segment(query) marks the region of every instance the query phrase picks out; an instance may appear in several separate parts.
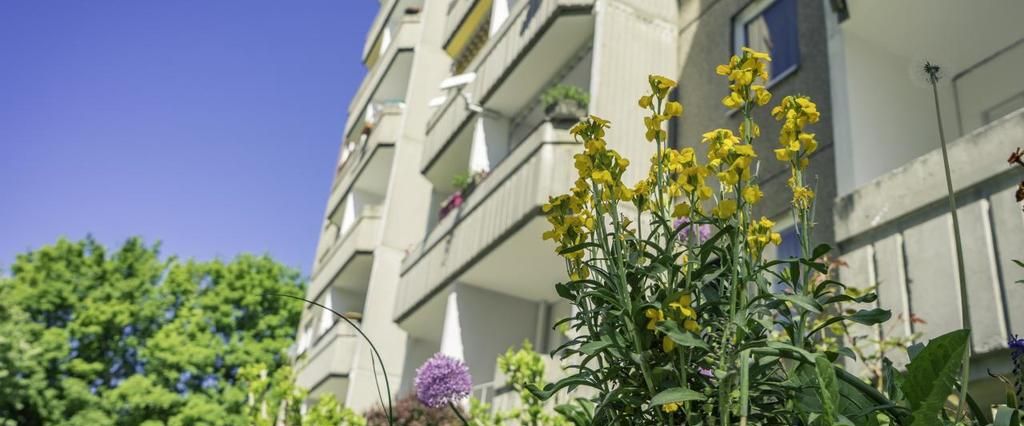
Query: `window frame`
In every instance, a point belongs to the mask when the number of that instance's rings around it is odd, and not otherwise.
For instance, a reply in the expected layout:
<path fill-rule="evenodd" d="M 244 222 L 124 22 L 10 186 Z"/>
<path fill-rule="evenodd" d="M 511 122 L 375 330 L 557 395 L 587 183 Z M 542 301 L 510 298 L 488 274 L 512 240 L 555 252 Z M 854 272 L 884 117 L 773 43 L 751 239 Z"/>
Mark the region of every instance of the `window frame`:
<path fill-rule="evenodd" d="M 763 14 L 766 9 L 775 4 L 779 0 L 754 0 L 749 3 L 731 18 L 732 32 L 732 42 L 731 49 L 733 55 L 739 55 L 743 46 L 747 45 L 746 29 L 747 25 L 755 19 Z M 771 76 L 770 80 L 765 83 L 765 87 L 769 89 L 796 72 L 800 67 L 802 60 L 800 53 L 800 46 L 798 37 L 796 49 L 796 60 L 794 64 L 775 75 Z M 797 12 L 799 12 L 799 4 L 797 4 Z"/>

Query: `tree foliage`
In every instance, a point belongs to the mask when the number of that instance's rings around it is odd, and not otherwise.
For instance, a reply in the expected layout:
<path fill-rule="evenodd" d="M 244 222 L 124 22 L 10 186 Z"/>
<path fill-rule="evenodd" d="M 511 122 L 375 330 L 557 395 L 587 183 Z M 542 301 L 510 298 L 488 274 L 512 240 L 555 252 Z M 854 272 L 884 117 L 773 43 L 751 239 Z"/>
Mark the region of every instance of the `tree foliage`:
<path fill-rule="evenodd" d="M 0 424 L 131 425 L 230 425 L 247 423 L 243 413 L 248 394 L 239 376 L 242 366 L 263 364 L 273 371 L 289 362 L 286 351 L 292 342 L 302 306 L 297 300 L 267 296 L 273 292 L 301 296 L 304 284 L 298 273 L 265 256 L 241 255 L 228 262 L 161 259 L 158 246 L 133 237 L 112 251 L 90 238 L 75 242 L 61 239 L 57 243 L 19 255 L 6 276 L 0 277 Z"/>

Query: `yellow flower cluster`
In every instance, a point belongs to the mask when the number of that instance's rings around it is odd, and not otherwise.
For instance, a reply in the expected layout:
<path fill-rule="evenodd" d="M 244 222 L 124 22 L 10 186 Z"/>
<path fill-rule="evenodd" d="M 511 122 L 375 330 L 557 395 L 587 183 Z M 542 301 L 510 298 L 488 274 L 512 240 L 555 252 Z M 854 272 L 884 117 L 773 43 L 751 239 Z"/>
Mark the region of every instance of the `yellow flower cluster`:
<path fill-rule="evenodd" d="M 807 156 L 816 151 L 818 146 L 814 134 L 804 132 L 804 128 L 809 124 L 818 123 L 820 115 L 815 104 L 807 96 L 786 96 L 779 105 L 773 108 L 771 113 L 774 118 L 783 123 L 779 137 L 780 148 L 775 150 L 776 158 L 781 161 L 792 161 L 801 170 L 807 166 Z"/>
<path fill-rule="evenodd" d="M 624 158 L 614 150 L 607 149 L 607 144 L 604 138 L 606 128 L 610 127 L 610 122 L 593 115 L 579 123 L 570 130 L 574 136 L 582 140 L 585 148 L 584 152 L 574 155 L 574 161 L 578 174 L 578 178 L 575 185 L 575 191 L 588 191 L 592 188 L 598 191 L 601 201 L 610 201 L 614 200 L 629 201 L 633 200 L 633 191 L 621 182 L 621 178 L 630 164 L 629 160 Z"/>
<path fill-rule="evenodd" d="M 760 52 L 744 47 L 741 56 L 732 56 L 728 64 L 723 64 L 716 67 L 716 74 L 727 76 L 730 82 L 730 93 L 722 99 L 722 104 L 731 109 L 737 109 L 752 102 L 758 105 L 764 105 L 770 102 L 771 95 L 766 89 L 763 84 L 767 82 L 769 78 L 766 65 L 772 60 L 767 53 Z M 753 84 L 760 79 L 762 84 Z"/>
<path fill-rule="evenodd" d="M 665 195 L 670 197 L 693 196 L 699 199 L 704 200 L 711 198 L 713 194 L 712 188 L 706 184 L 705 179 L 710 173 L 707 167 L 698 163 L 695 150 L 689 146 L 680 150 L 663 147 L 660 158 L 656 155 L 652 157 L 650 171 L 648 179 L 654 183 L 654 176 L 658 171 L 659 160 L 663 172 L 672 177 L 666 181 L 666 191 Z"/>
<path fill-rule="evenodd" d="M 791 167 L 791 176 L 787 182 L 793 193 L 793 205 L 799 209 L 809 209 L 814 196 L 814 192 L 804 185 L 799 173 L 806 168 L 809 163 L 809 156 L 817 150 L 818 144 L 815 138 L 815 134 L 806 132 L 805 126 L 819 122 L 820 116 L 815 103 L 805 96 L 786 96 L 771 112 L 772 116 L 783 123 L 779 136 L 780 147 L 774 151 L 777 160 L 789 163 Z"/>
<path fill-rule="evenodd" d="M 751 144 L 745 144 L 728 129 L 717 129 L 702 135 L 702 143 L 709 143 L 708 157 L 709 161 L 708 166 L 710 170 L 717 170 L 717 175 L 720 181 L 727 186 L 725 191 L 728 191 L 741 180 L 748 181 L 751 177 L 750 165 L 757 156 Z"/>
<path fill-rule="evenodd" d="M 653 94 L 641 96 L 638 103 L 641 108 L 652 110 L 652 116 L 643 117 L 646 129 L 645 136 L 648 142 L 657 140 L 662 141 L 667 140 L 667 132 L 662 127 L 662 123 L 672 117 L 679 117 L 683 111 L 682 105 L 676 101 L 666 101 L 669 91 L 677 85 L 675 81 L 659 75 L 649 75 L 649 84 Z"/>
<path fill-rule="evenodd" d="M 747 246 L 753 256 L 760 256 L 764 249 L 768 244 L 781 245 L 781 235 L 773 230 L 775 223 L 763 216 L 759 221 L 752 222 L 748 230 L 747 241 Z"/>
<path fill-rule="evenodd" d="M 566 194 L 556 197 L 550 197 L 543 208 L 551 225 L 551 229 L 544 232 L 544 240 L 551 240 L 559 244 L 555 251 L 559 252 L 573 246 L 577 246 L 586 242 L 587 238 L 594 229 L 594 214 L 590 206 L 590 192 L 573 188 L 570 194 Z M 584 253 L 582 249 L 568 253 L 564 253 L 565 258 L 569 260 L 582 260 Z"/>
<path fill-rule="evenodd" d="M 700 327 L 696 320 L 697 316 L 696 312 L 691 305 L 693 302 L 691 295 L 687 293 L 682 293 L 677 300 L 671 301 L 668 305 L 668 314 L 669 320 L 680 321 L 685 330 L 695 333 L 699 333 Z M 646 326 L 647 330 L 656 332 L 657 324 L 666 320 L 666 311 L 661 309 L 653 308 L 649 308 L 645 310 L 645 317 L 649 320 Z M 674 350 L 675 346 L 675 342 L 666 335 L 662 337 L 662 348 L 664 352 L 670 352 Z"/>

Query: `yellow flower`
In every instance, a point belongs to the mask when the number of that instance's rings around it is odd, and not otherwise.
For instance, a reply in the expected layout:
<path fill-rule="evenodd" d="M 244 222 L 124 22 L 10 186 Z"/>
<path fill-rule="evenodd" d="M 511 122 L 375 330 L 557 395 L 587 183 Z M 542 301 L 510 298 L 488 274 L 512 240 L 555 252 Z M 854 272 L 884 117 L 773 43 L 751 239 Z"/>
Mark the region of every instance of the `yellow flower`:
<path fill-rule="evenodd" d="M 638 103 L 640 107 L 645 109 L 649 108 L 652 104 L 652 100 L 650 95 L 645 95 L 640 97 Z"/>
<path fill-rule="evenodd" d="M 693 332 L 691 333 L 698 334 L 700 331 L 700 327 L 698 323 L 694 320 L 690 319 L 686 319 L 683 324 L 683 328 L 688 331 Z"/>
<path fill-rule="evenodd" d="M 663 99 L 667 96 L 669 90 L 676 86 L 676 82 L 666 77 L 658 75 L 649 75 L 649 82 L 652 90 L 656 96 Z"/>
<path fill-rule="evenodd" d="M 675 347 L 675 342 L 672 340 L 666 335 L 667 336 L 663 336 L 662 341 L 662 348 L 664 352 L 671 352 Z"/>
<path fill-rule="evenodd" d="M 682 114 L 683 110 L 682 104 L 676 101 L 671 101 L 666 103 L 664 110 L 664 114 L 668 116 L 679 116 Z"/>
<path fill-rule="evenodd" d="M 791 152 L 789 149 L 783 148 L 779 148 L 781 149 L 775 149 L 774 152 L 777 159 L 777 160 L 782 161 L 789 161 Z"/>
<path fill-rule="evenodd" d="M 718 173 L 718 178 L 725 184 L 730 186 L 730 187 L 737 184 L 739 180 L 739 175 L 733 171 L 729 170 Z M 731 189 L 727 188 L 726 190 L 728 191 Z"/>
<path fill-rule="evenodd" d="M 755 59 L 761 60 L 769 62 L 771 61 L 771 56 L 767 53 L 756 51 L 748 47 L 742 47 L 741 49 L 742 51 Z"/>
<path fill-rule="evenodd" d="M 802 148 L 805 152 L 807 154 L 813 153 L 817 148 L 817 143 L 815 139 L 815 134 L 811 133 L 801 133 L 798 137 L 798 139 Z"/>
<path fill-rule="evenodd" d="M 814 196 L 814 192 L 805 186 L 795 186 L 792 188 L 793 192 L 793 205 L 800 209 L 809 209 Z"/>
<path fill-rule="evenodd" d="M 717 217 L 723 220 L 730 218 L 731 216 L 735 214 L 737 207 L 737 203 L 735 199 L 726 199 L 719 202 L 717 206 L 712 211 Z"/>
<path fill-rule="evenodd" d="M 743 191 L 743 196 L 745 201 L 750 204 L 755 204 L 763 197 L 763 193 L 757 185 L 752 185 L 747 187 Z"/>
<path fill-rule="evenodd" d="M 748 144 L 738 144 L 733 147 L 734 152 L 739 155 L 746 157 L 755 157 L 757 156 L 752 146 Z"/>
<path fill-rule="evenodd" d="M 662 310 L 654 308 L 647 308 L 645 311 L 645 315 L 649 320 L 646 326 L 646 329 L 651 331 L 655 330 L 658 323 L 664 320 L 664 313 Z"/>
<path fill-rule="evenodd" d="M 609 171 L 605 170 L 595 171 L 591 176 L 592 180 L 598 183 L 603 183 L 609 185 L 613 184 L 614 182 L 613 178 Z"/>
<path fill-rule="evenodd" d="M 671 413 L 675 412 L 679 410 L 679 405 L 676 403 L 666 403 L 668 404 L 663 404 L 661 408 L 666 413 Z"/>
<path fill-rule="evenodd" d="M 722 99 L 722 104 L 726 107 L 731 109 L 735 109 L 741 107 L 744 103 L 743 99 L 737 92 L 732 92 L 727 96 Z"/>
<path fill-rule="evenodd" d="M 647 129 L 644 137 L 650 142 L 656 139 L 663 140 L 667 139 L 667 132 L 661 129 L 661 119 L 657 116 L 652 116 L 650 117 L 644 117 L 644 122 Z"/>
<path fill-rule="evenodd" d="M 686 318 L 696 318 L 696 313 L 691 306 L 692 302 L 692 298 L 689 294 L 683 293 L 678 300 L 673 302 L 669 303 L 669 307 L 674 308 L 679 311 L 682 316 Z"/>
<path fill-rule="evenodd" d="M 771 94 L 764 86 L 758 85 L 754 85 L 751 87 L 754 92 L 757 104 L 762 106 L 768 104 L 771 98 Z"/>
<path fill-rule="evenodd" d="M 673 210 L 672 216 L 675 218 L 681 218 L 679 217 L 689 216 L 691 211 L 691 207 L 689 203 L 684 202 L 676 205 Z"/>
<path fill-rule="evenodd" d="M 704 200 L 711 198 L 713 194 L 713 191 L 711 187 L 706 185 L 701 185 L 697 190 L 698 197 Z"/>
<path fill-rule="evenodd" d="M 766 246 L 770 243 L 776 245 L 781 244 L 781 235 L 773 230 L 774 222 L 763 216 L 759 221 L 752 222 L 747 235 L 748 250 L 755 256 L 760 256 Z"/>

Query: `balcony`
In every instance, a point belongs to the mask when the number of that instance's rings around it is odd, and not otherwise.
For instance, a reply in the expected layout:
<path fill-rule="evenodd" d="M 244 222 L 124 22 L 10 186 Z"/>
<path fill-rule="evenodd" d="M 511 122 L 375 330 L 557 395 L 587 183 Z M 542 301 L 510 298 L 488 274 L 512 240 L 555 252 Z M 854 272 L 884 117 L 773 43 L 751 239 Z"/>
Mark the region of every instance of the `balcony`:
<path fill-rule="evenodd" d="M 334 235 L 328 234 L 321 238 L 330 238 L 324 245 L 326 249 L 318 258 L 317 267 L 314 272 L 307 293 L 310 297 L 317 298 L 326 289 L 330 286 L 350 287 L 364 285 L 369 279 L 373 251 L 376 247 L 380 229 L 381 218 L 377 206 L 370 206 L 363 209 L 361 214 L 346 232 L 336 231 Z"/>
<path fill-rule="evenodd" d="M 297 373 L 296 384 L 301 387 L 310 391 L 309 398 L 316 399 L 326 393 L 334 395 L 339 401 L 345 401 L 348 388 L 349 378 L 357 345 L 359 338 L 355 331 L 346 322 L 340 321 L 335 324 L 314 343 L 311 348 L 304 353 L 296 366 Z"/>
<path fill-rule="evenodd" d="M 478 185 L 459 208 L 440 220 L 422 244 L 409 253 L 403 263 L 396 303 L 395 321 L 419 338 L 438 341 L 446 288 L 457 280 L 487 291 L 501 293 L 532 301 L 549 301 L 557 299 L 551 284 L 564 275 L 564 265 L 552 254 L 553 247 L 539 237 L 547 225 L 541 214 L 540 207 L 550 195 L 566 191 L 573 184 L 574 171 L 566 166 L 578 148 L 566 129 L 555 127 L 546 122 L 540 125 Z M 521 268 L 509 264 L 510 260 L 529 268 Z"/>
<path fill-rule="evenodd" d="M 842 281 L 855 286 L 878 285 L 879 305 L 892 311 L 897 323 L 890 332 L 895 335 L 921 334 L 925 340 L 962 327 L 951 216 L 948 212 L 945 181 L 941 153 L 935 149 L 835 200 L 834 212 L 836 239 L 848 267 L 841 269 Z M 1014 199 L 1015 190 L 1022 177 L 1019 169 L 1007 165 L 1006 158 L 1017 146 L 1024 146 L 1024 108 L 963 136 L 949 145 L 949 156 L 963 240 L 970 310 L 969 326 L 972 330 L 973 353 L 983 356 L 1005 348 L 1010 330 L 1024 330 L 1024 310 L 1014 308 L 1024 297 L 1024 287 L 1013 282 L 1024 277 L 1024 270 L 1011 261 L 1024 253 L 1024 215 Z M 911 312 L 927 323 L 911 322 Z M 985 378 L 985 368 L 980 368 L 978 378 Z"/>
<path fill-rule="evenodd" d="M 467 71 L 477 74 L 474 81 L 450 95 L 429 120 L 421 167 L 424 174 L 433 181 L 438 182 L 448 178 L 432 172 L 436 164 L 459 163 L 458 155 L 448 155 L 449 148 L 465 139 L 455 137 L 469 128 L 475 113 L 467 108 L 466 97 L 505 117 L 513 117 L 533 101 L 572 57 L 592 39 L 593 29 L 592 0 L 524 1 L 516 3 L 508 18 L 490 38 L 482 51 L 469 63 Z M 449 22 L 460 20 L 455 16 L 461 10 L 470 11 L 482 2 L 465 0 L 454 3 Z"/>
<path fill-rule="evenodd" d="M 421 28 L 421 19 L 419 14 L 406 14 L 401 16 L 396 24 L 393 39 L 372 65 L 352 99 L 348 109 L 348 116 L 345 127 L 345 135 L 347 141 L 357 138 L 366 119 L 366 112 L 369 105 L 395 103 L 404 101 L 410 78 L 413 59 L 413 52 L 420 38 Z"/>
<path fill-rule="evenodd" d="M 424 0 L 382 0 L 380 9 L 373 22 L 366 38 L 362 54 L 363 63 L 369 68 L 373 67 L 382 54 L 390 45 L 396 31 L 397 23 L 401 21 L 403 14 L 407 15 L 406 10 L 410 8 L 421 8 Z"/>
<path fill-rule="evenodd" d="M 402 120 L 404 116 L 404 104 L 383 105 L 367 137 L 351 142 L 351 149 L 344 145 L 342 150 L 347 150 L 340 162 L 332 186 L 332 190 L 328 203 L 328 211 L 335 211 L 345 196 L 355 189 L 381 195 L 385 194 L 390 176 L 390 169 L 394 155 L 394 148 L 400 134 Z"/>

